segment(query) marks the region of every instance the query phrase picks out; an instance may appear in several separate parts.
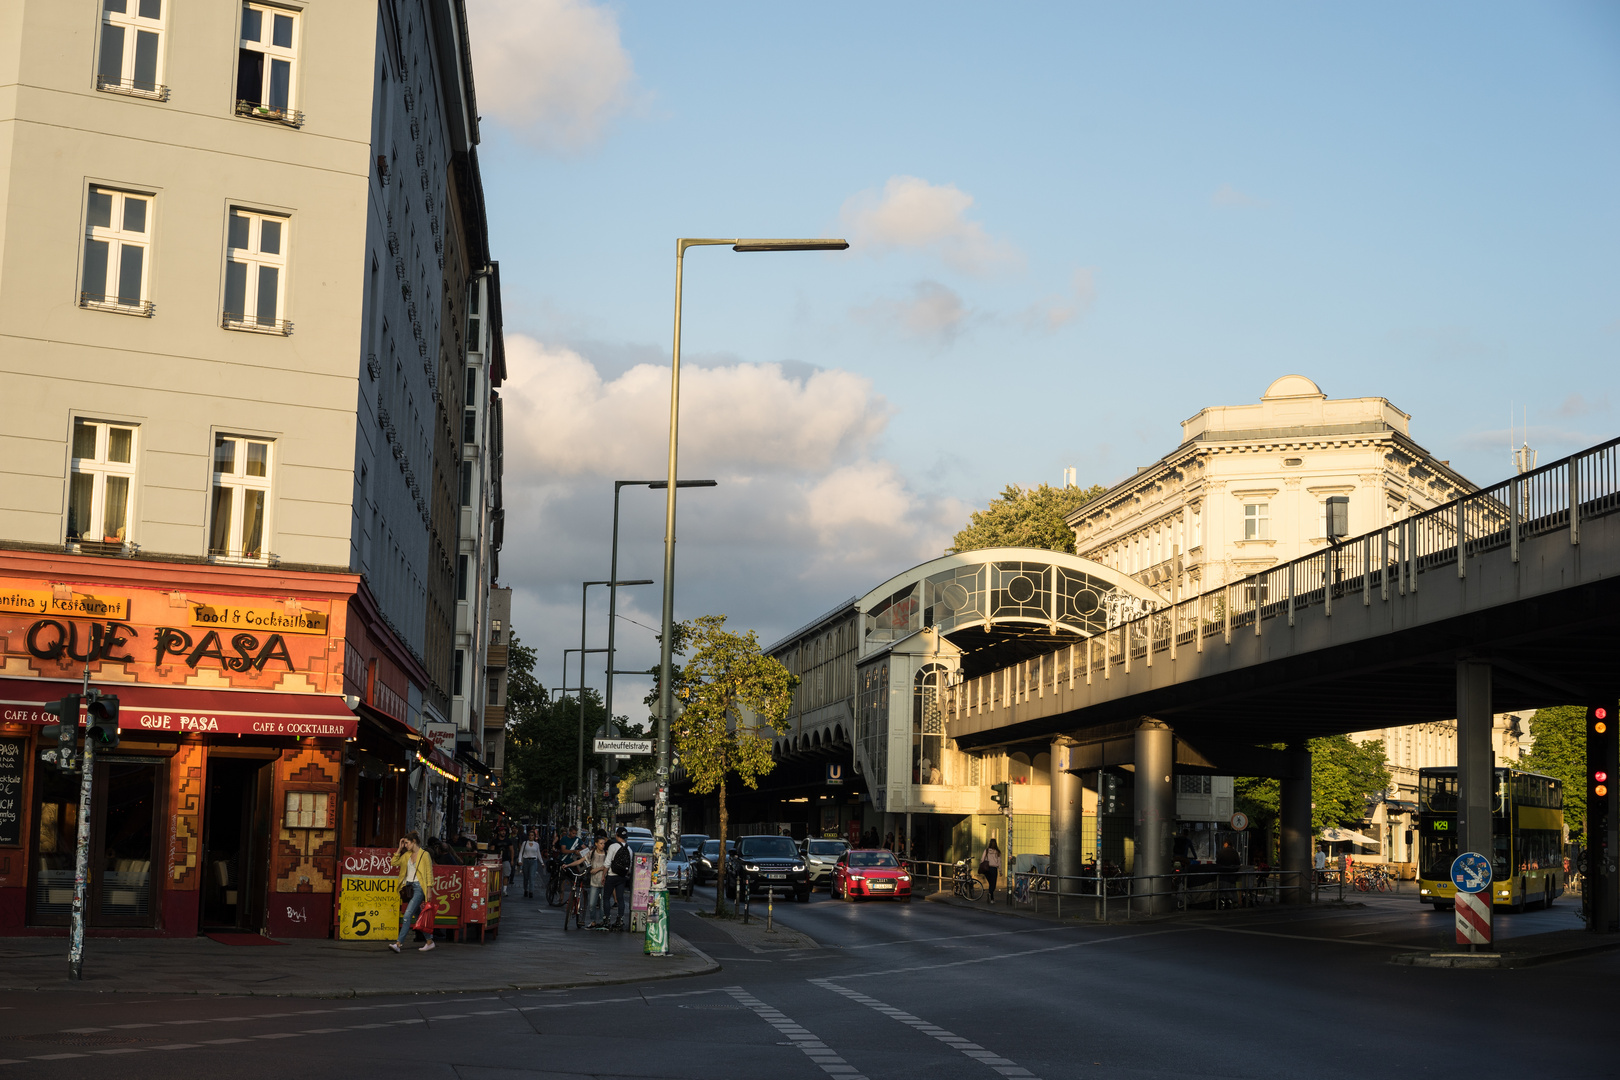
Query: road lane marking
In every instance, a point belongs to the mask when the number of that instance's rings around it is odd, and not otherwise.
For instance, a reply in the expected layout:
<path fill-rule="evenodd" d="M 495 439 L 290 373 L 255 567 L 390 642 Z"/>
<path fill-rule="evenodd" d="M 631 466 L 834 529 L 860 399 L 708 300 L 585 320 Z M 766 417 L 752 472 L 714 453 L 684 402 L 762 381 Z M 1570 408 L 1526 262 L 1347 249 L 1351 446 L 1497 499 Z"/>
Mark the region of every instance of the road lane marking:
<path fill-rule="evenodd" d="M 1001 931 L 928 938 L 907 938 L 850 946 L 831 946 L 842 951 L 852 951 L 906 944 L 924 944 L 1026 934 L 1049 933 L 1084 929 L 1078 926 L 1059 926 L 1007 931 Z"/>
<path fill-rule="evenodd" d="M 1424 947 L 1331 937 L 1285 933 L 1226 927 L 1206 926 L 1195 926 L 1189 928 L 1223 933 L 1244 934 L 1294 940 L 1303 940 L 1383 948 L 1403 951 L 1424 952 L 1431 951 L 1431 947 Z"/>
<path fill-rule="evenodd" d="M 768 1005 L 739 986 L 723 988 L 724 992 L 772 1026 L 791 1041 L 785 1045 L 795 1046 L 828 1075 L 845 1080 L 868 1080 L 862 1074 L 816 1036 L 778 1010 Z"/>
<path fill-rule="evenodd" d="M 1005 1057 L 920 1018 L 862 993 L 836 985 L 832 979 L 814 979 L 809 982 L 875 1010 L 949 1046 L 966 1056 L 980 1062 L 1005 1077 L 1021 1080 L 1039 1080 L 1027 1069 Z"/>
<path fill-rule="evenodd" d="M 918 972 L 986 963 L 1083 947 L 1100 945 L 1162 935 L 1188 932 L 1193 927 L 1177 927 L 1168 929 L 1067 943 L 1060 945 L 933 964 L 921 965 L 835 976 L 841 980 Z"/>

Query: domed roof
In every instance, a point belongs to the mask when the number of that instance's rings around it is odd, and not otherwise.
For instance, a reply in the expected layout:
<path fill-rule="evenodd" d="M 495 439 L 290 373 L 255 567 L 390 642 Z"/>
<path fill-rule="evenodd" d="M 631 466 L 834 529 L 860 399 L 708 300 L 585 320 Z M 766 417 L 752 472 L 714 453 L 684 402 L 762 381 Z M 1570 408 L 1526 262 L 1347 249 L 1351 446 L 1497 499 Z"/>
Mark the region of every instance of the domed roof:
<path fill-rule="evenodd" d="M 1323 398 L 1327 397 L 1313 381 L 1303 375 L 1289 374 L 1277 379 L 1268 387 L 1262 399 L 1309 397 Z"/>

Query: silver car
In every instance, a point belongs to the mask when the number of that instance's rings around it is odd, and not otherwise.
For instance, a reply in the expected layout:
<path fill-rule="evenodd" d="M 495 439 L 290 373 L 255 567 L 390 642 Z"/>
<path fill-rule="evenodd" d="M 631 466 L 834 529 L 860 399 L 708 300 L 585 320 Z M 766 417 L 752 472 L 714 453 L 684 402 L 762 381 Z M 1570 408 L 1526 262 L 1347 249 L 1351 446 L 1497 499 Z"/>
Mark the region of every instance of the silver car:
<path fill-rule="evenodd" d="M 830 885 L 834 868 L 841 856 L 850 848 L 846 841 L 840 840 L 811 838 L 806 843 L 806 862 L 812 889 L 821 885 Z"/>
<path fill-rule="evenodd" d="M 676 893 L 690 897 L 693 883 L 693 875 L 692 868 L 684 853 L 677 849 L 667 856 L 665 866 L 667 892 Z M 633 854 L 653 856 L 655 850 L 654 841 L 633 836 L 627 840 Z"/>

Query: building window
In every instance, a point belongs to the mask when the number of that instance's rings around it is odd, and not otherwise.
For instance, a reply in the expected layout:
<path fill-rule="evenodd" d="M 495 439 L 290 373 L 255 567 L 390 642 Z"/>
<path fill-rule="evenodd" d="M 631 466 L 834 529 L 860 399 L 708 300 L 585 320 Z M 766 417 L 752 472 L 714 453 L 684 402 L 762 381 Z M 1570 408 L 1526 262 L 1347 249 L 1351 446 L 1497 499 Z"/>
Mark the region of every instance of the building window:
<path fill-rule="evenodd" d="M 939 700 L 939 692 L 945 669 L 941 664 L 927 664 L 914 677 L 913 719 L 912 783 L 922 785 L 936 785 L 944 783 L 942 755 L 945 731 Z"/>
<path fill-rule="evenodd" d="M 472 407 L 464 408 L 462 432 L 462 443 L 467 444 L 475 444 L 477 440 L 477 409 Z"/>
<path fill-rule="evenodd" d="M 298 18 L 296 13 L 259 4 L 245 4 L 243 8 L 237 79 L 236 114 L 300 125 L 304 115 L 295 109 Z"/>
<path fill-rule="evenodd" d="M 465 650 L 458 649 L 454 651 L 451 695 L 459 697 L 463 695 L 465 659 Z"/>
<path fill-rule="evenodd" d="M 464 507 L 472 507 L 473 477 L 471 461 L 463 461 L 460 466 L 460 505 Z"/>
<path fill-rule="evenodd" d="M 469 556 L 465 554 L 459 554 L 457 560 L 456 600 L 465 602 L 468 598 Z"/>
<path fill-rule="evenodd" d="M 499 704 L 500 679 L 498 675 L 492 674 L 488 676 L 487 687 L 487 704 L 494 706 Z"/>
<path fill-rule="evenodd" d="M 1269 540 L 1269 503 L 1250 503 L 1244 505 L 1244 540 Z"/>
<path fill-rule="evenodd" d="M 91 186 L 89 190 L 80 301 L 80 306 L 146 316 L 152 315 L 155 307 L 147 301 L 148 258 L 152 197 Z"/>
<path fill-rule="evenodd" d="M 287 218 L 234 208 L 229 213 L 223 325 L 227 328 L 291 334 L 292 324 L 284 318 L 289 222 Z"/>
<path fill-rule="evenodd" d="M 136 431 L 135 427 L 75 419 L 72 436 L 72 452 L 66 537 L 73 542 L 86 541 L 121 544 L 127 541 L 135 465 L 135 445 Z"/>
<path fill-rule="evenodd" d="M 97 63 L 97 89 L 167 100 L 168 88 L 161 83 L 164 37 L 163 0 L 104 0 Z"/>
<path fill-rule="evenodd" d="M 209 540 L 209 554 L 216 557 L 258 560 L 265 558 L 271 478 L 272 445 L 270 441 L 218 434 L 215 438 Z"/>
<path fill-rule="evenodd" d="M 475 281 L 470 289 L 468 301 L 468 322 L 467 326 L 468 342 L 468 349 L 472 352 L 482 352 L 480 304 L 480 284 Z M 469 392 L 469 401 L 472 396 Z"/>

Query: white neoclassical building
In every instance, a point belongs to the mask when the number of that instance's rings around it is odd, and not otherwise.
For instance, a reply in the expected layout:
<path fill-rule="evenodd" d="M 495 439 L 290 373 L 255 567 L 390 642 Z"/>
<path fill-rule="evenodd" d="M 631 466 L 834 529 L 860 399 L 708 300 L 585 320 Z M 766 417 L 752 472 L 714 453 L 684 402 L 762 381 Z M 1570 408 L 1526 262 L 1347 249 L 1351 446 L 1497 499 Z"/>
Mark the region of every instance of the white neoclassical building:
<path fill-rule="evenodd" d="M 1067 520 L 1076 533 L 1076 554 L 1129 575 L 1170 599 L 1216 587 L 1324 548 L 1329 542 L 1330 509 L 1339 512 L 1337 535 L 1357 535 L 1472 492 L 1475 486 L 1415 442 L 1409 432 L 1410 417 L 1382 397 L 1331 399 L 1308 377 L 1287 374 L 1272 383 L 1257 404 L 1209 406 L 1182 423 L 1181 442 L 1173 451 L 1074 511 Z"/>

